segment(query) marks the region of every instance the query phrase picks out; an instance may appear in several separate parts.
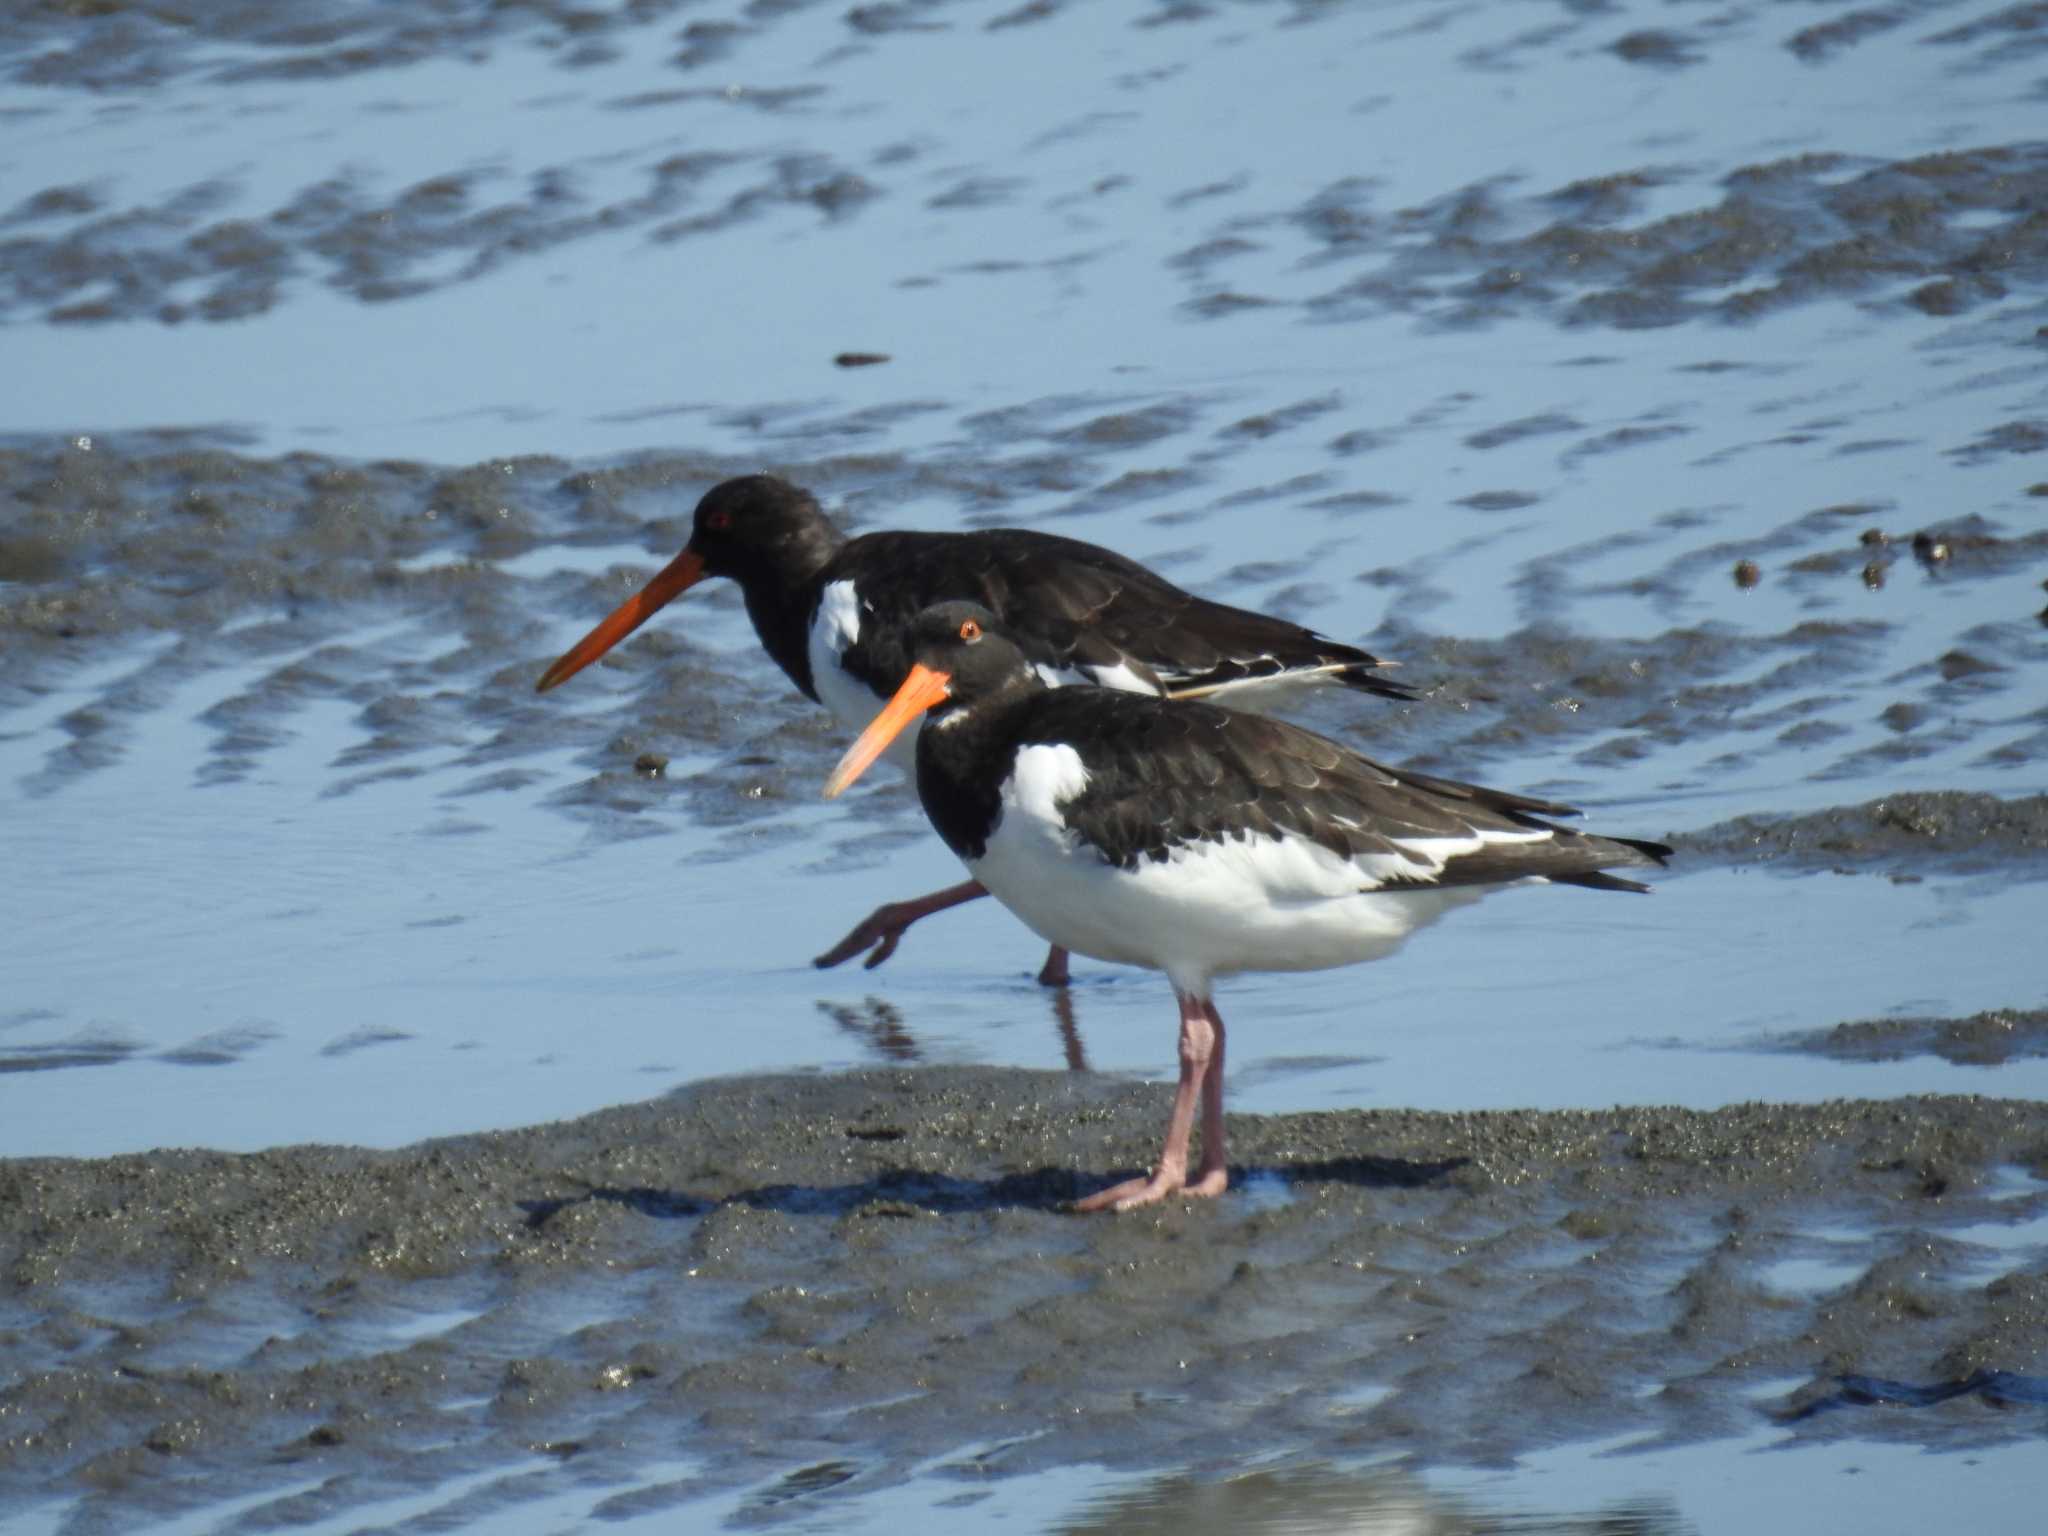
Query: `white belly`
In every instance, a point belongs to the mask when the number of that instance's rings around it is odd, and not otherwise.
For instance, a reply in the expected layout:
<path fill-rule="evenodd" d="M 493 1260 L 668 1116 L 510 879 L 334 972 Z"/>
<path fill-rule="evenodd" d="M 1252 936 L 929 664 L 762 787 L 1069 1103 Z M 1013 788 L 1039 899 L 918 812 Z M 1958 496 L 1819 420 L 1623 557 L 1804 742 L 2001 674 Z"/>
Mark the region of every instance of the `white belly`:
<path fill-rule="evenodd" d="M 1070 747 L 1036 746 L 1019 751 L 1015 772 L 1003 789 L 1003 814 L 982 858 L 965 861 L 974 877 L 1046 940 L 1094 958 L 1164 970 L 1179 990 L 1206 996 L 1210 978 L 1250 970 L 1316 970 L 1366 961 L 1389 953 L 1413 930 L 1454 907 L 1476 900 L 1487 887 L 1430 888 L 1370 891 L 1374 875 L 1307 840 L 1264 837 L 1188 844 L 1161 861 L 1145 859 L 1132 869 L 1117 869 L 1063 827 L 1057 805 L 1086 781 L 1085 771 Z"/>

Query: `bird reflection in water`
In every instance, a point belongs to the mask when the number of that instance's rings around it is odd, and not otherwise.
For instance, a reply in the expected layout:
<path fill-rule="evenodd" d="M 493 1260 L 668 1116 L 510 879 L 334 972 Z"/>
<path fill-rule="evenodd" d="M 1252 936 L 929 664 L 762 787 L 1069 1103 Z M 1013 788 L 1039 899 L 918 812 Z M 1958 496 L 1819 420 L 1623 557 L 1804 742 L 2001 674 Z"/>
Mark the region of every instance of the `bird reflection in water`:
<path fill-rule="evenodd" d="M 909 1028 L 899 1007 L 872 995 L 857 1005 L 821 999 L 816 1005 L 819 1011 L 887 1063 L 907 1064 L 925 1060 L 925 1051 Z M 1090 1070 L 1070 989 L 1049 993 L 1050 1008 L 1064 1063 L 1070 1071 L 1085 1072 Z"/>
<path fill-rule="evenodd" d="M 1054 1021 L 1062 1043 L 1066 1065 L 1071 1071 L 1082 1072 L 1090 1070 L 1075 1013 L 1072 988 L 1068 988 L 1052 993 L 1051 1005 Z"/>
<path fill-rule="evenodd" d="M 922 1049 L 905 1024 L 901 1012 L 887 1001 L 870 995 L 859 1006 L 820 1000 L 817 1005 L 840 1029 L 853 1036 L 888 1063 L 912 1063 L 923 1059 Z"/>

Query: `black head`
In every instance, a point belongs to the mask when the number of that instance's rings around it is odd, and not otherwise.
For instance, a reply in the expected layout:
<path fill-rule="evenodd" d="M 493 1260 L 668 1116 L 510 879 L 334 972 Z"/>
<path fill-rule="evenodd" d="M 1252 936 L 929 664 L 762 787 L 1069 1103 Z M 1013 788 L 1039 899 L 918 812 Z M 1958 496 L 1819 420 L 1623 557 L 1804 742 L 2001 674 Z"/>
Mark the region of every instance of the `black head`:
<path fill-rule="evenodd" d="M 791 573 L 807 574 L 825 561 L 842 540 L 810 492 L 774 475 L 757 474 L 727 479 L 706 492 L 695 509 L 692 534 L 686 548 L 701 560 L 704 576 L 738 579 L 743 585 L 753 578 L 787 579 Z"/>
<path fill-rule="evenodd" d="M 712 576 L 739 580 L 760 634 L 787 671 L 793 666 L 788 655 L 776 649 L 784 629 L 763 625 L 762 611 L 789 602 L 792 592 L 828 563 L 843 540 L 809 492 L 777 477 L 763 474 L 728 479 L 707 492 L 696 507 L 692 537 L 681 552 L 637 593 L 624 602 L 546 671 L 536 686 L 546 692 L 590 664 L 687 589 Z"/>
<path fill-rule="evenodd" d="M 825 797 L 834 798 L 858 778 L 900 732 L 929 711 L 935 721 L 1001 696 L 1042 689 L 1045 685 L 1023 654 L 1001 631 L 999 619 L 988 609 L 970 601 L 949 601 L 926 607 L 911 621 L 905 639 L 914 665 L 893 698 L 844 755 L 826 784 Z"/>
<path fill-rule="evenodd" d="M 911 623 L 906 647 L 915 662 L 949 678 L 947 708 L 969 705 L 992 694 L 1020 687 L 1044 686 L 1022 652 L 1003 631 L 1001 621 L 991 610 L 971 601 L 957 600 L 934 604 L 921 611 Z"/>

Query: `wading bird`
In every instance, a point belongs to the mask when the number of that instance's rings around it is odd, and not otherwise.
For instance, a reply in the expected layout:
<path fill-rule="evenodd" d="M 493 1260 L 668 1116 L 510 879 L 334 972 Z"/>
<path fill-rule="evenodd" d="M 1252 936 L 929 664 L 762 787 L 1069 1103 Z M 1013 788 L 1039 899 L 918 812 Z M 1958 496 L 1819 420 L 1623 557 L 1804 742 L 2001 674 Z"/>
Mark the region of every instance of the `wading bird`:
<path fill-rule="evenodd" d="M 1050 688 L 992 611 L 970 602 L 944 602 L 922 611 L 904 637 L 913 663 L 898 692 L 841 759 L 824 792 L 837 797 L 919 717 L 916 787 L 929 820 L 977 881 L 1051 944 L 1090 956 L 1164 971 L 1180 1003 L 1179 1080 L 1162 1153 L 1155 1170 L 1082 1199 L 1080 1209 L 1128 1209 L 1177 1193 L 1216 1196 L 1228 1186 L 1223 1119 L 1224 1026 L 1211 997 L 1212 979 L 1245 971 L 1321 969 L 1383 957 L 1419 926 L 1494 889 L 1527 882 L 1644 893 L 1648 887 L 1606 871 L 1662 865 L 1672 850 L 1657 843 L 1584 834 L 1546 819 L 1577 814 L 1571 807 L 1384 766 L 1303 728 L 1214 706 L 1091 687 Z M 1202 1109 L 1202 1162 L 1188 1175 L 1189 1143 L 1198 1094 Z"/>
<path fill-rule="evenodd" d="M 1310 687 L 1338 685 L 1393 699 L 1412 699 L 1414 691 L 1375 672 L 1388 662 L 1289 622 L 1191 595 L 1134 561 L 1089 543 L 1023 528 L 943 533 L 884 531 L 848 538 L 827 519 L 811 492 L 765 473 L 727 480 L 704 494 L 695 511 L 691 539 L 673 561 L 545 671 L 536 687 L 545 692 L 593 662 L 681 593 L 708 577 L 735 579 L 761 644 L 804 695 L 827 706 L 850 731 L 858 731 L 894 692 L 911 666 L 902 635 L 915 614 L 936 601 L 969 598 L 1000 615 L 1012 640 L 1048 683 L 1088 683 L 1159 696 L 1200 697 L 1265 708 Z M 879 908 L 814 963 L 830 967 L 865 951 L 870 970 L 889 958 L 912 922 L 987 893 L 974 881 Z M 1038 976 L 1048 986 L 1067 982 L 1068 956 L 1056 945 Z M 892 757 L 908 770 L 914 741 L 907 737 Z"/>

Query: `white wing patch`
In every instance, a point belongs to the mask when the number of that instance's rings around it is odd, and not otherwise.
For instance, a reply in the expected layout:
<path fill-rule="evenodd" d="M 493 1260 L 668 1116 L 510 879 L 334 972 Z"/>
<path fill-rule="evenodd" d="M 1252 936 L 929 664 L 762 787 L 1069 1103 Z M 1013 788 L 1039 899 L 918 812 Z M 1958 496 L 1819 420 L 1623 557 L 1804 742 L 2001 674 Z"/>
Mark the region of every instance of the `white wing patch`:
<path fill-rule="evenodd" d="M 999 789 L 1004 812 L 1015 810 L 1030 819 L 1055 825 L 1062 823 L 1064 806 L 1086 789 L 1090 776 L 1079 754 L 1072 746 L 1064 744 L 1033 744 L 1018 748 L 1010 775 Z"/>
<path fill-rule="evenodd" d="M 1113 666 L 1057 667 L 1044 663 L 1033 663 L 1033 670 L 1050 687 L 1082 685 L 1106 687 L 1122 691 L 1158 696 L 1161 690 L 1149 678 L 1131 668 L 1127 663 L 1120 662 Z"/>
<path fill-rule="evenodd" d="M 1423 861 L 1421 867 L 1409 866 L 1405 872 L 1408 879 L 1413 880 L 1419 875 L 1438 875 L 1452 859 L 1477 853 L 1488 845 L 1538 843 L 1550 841 L 1554 835 L 1551 831 L 1540 829 L 1476 829 L 1462 837 L 1441 837 L 1389 838 L 1393 845 Z"/>
<path fill-rule="evenodd" d="M 1153 681 L 1135 671 L 1126 663 L 1121 662 L 1111 667 L 1094 667 L 1083 669 L 1096 685 L 1123 691 L 1157 696 L 1160 690 Z"/>
<path fill-rule="evenodd" d="M 1299 666 L 1257 676 L 1249 676 L 1204 686 L 1182 685 L 1168 678 L 1168 696 L 1177 699 L 1200 699 L 1229 707 L 1261 712 L 1284 706 L 1339 679 L 1351 664 L 1334 662 L 1316 666 Z"/>
<path fill-rule="evenodd" d="M 887 701 L 841 669 L 841 657 L 857 642 L 861 631 L 862 610 L 851 579 L 828 583 L 821 595 L 808 632 L 807 647 L 814 689 L 819 698 L 846 729 L 856 733 L 866 728 Z M 893 765 L 907 773 L 914 771 L 917 728 L 903 730 L 884 754 Z"/>

